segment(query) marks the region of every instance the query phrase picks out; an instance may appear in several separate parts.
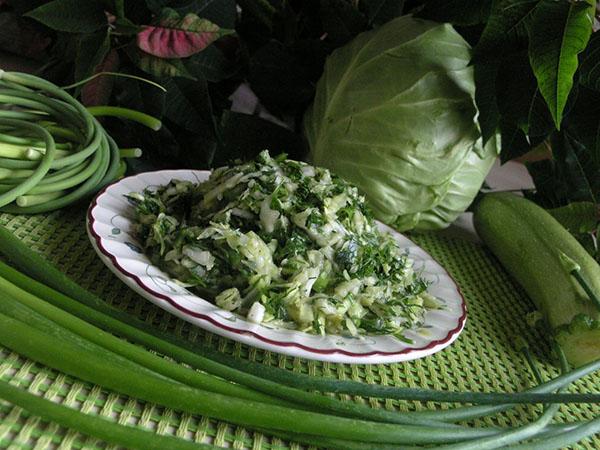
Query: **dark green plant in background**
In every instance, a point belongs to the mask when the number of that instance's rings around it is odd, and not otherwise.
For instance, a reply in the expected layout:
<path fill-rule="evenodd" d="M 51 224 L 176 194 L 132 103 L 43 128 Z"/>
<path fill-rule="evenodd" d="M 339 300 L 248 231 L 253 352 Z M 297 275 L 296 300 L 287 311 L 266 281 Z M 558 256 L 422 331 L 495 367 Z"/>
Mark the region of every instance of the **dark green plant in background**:
<path fill-rule="evenodd" d="M 140 128 L 123 123 L 108 128 L 126 145 L 141 146 L 145 151 L 145 167 L 207 167 L 221 164 L 235 158 L 250 158 L 266 147 L 300 159 L 306 152 L 302 136 L 294 131 L 312 97 L 327 54 L 360 33 L 402 13 L 402 3 L 379 1 L 348 2 L 343 0 L 284 1 L 184 0 L 92 0 L 84 2 L 73 0 L 35 1 L 0 1 L 0 23 L 9 24 L 0 35 L 0 49 L 37 61 L 37 73 L 63 86 L 85 79 L 98 72 L 119 72 L 138 76 L 158 82 L 167 89 L 165 93 L 148 84 L 136 80 L 106 76 L 95 78 L 76 92 L 85 105 L 109 103 L 138 109 L 161 118 L 165 125 L 159 135 L 150 135 Z M 232 111 L 230 96 L 243 81 L 248 83 L 265 107 L 289 125 L 283 127 L 254 115 Z M 12 40 L 16 31 L 22 44 L 15 45 Z"/>
<path fill-rule="evenodd" d="M 501 135 L 501 160 L 505 162 L 532 153 L 538 161 L 526 163 L 536 189 L 525 194 L 543 206 L 554 209 L 556 216 L 584 245 L 598 259 L 596 236 L 598 225 L 598 205 L 600 198 L 600 34 L 593 32 L 596 27 L 596 1 L 590 0 L 485 0 L 479 2 L 428 0 L 422 13 L 428 17 L 453 23 L 474 45 L 472 64 L 475 70 L 476 98 L 480 114 L 479 120 L 484 140 L 498 131 Z M 479 14 L 473 6 L 479 4 Z"/>
<path fill-rule="evenodd" d="M 166 87 L 167 93 L 135 79 L 104 76 L 93 79 L 75 92 L 85 105 L 108 103 L 135 108 L 160 117 L 166 126 L 154 136 L 132 124 L 107 122 L 107 127 L 124 145 L 141 146 L 145 152 L 144 167 L 211 167 L 236 158 L 248 159 L 265 147 L 275 153 L 286 152 L 297 159 L 305 154 L 306 144 L 299 130 L 302 116 L 311 101 L 327 55 L 362 32 L 376 27 L 407 12 L 431 20 L 450 23 L 472 44 L 480 127 L 485 141 L 498 132 L 501 136 L 503 162 L 520 157 L 534 150 L 543 160 L 527 164 L 537 189 L 528 195 L 546 207 L 559 207 L 575 202 L 587 202 L 597 205 L 600 198 L 600 34 L 593 33 L 596 7 L 595 0 L 147 0 L 52 0 L 0 0 L 0 51 L 19 55 L 24 66 L 63 86 L 102 72 L 118 72 L 150 79 Z M 245 81 L 265 107 L 279 120 L 279 124 L 231 110 L 231 94 Z"/>

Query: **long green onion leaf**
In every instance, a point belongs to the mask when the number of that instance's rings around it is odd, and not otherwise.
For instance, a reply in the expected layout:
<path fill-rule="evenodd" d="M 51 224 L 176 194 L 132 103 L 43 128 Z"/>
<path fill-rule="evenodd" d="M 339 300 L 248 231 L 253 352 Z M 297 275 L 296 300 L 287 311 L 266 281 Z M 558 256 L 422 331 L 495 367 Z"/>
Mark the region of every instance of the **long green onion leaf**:
<path fill-rule="evenodd" d="M 5 305 L 9 301 L 14 309 L 16 301 L 21 303 L 45 318 L 89 341 L 153 371 L 189 386 L 246 399 L 251 400 L 291 406 L 292 404 L 226 381 L 216 377 L 184 367 L 153 354 L 138 346 L 116 337 L 44 301 L 8 282 L 0 276 L 0 289 L 3 293 Z"/>
<path fill-rule="evenodd" d="M 476 429 L 461 430 L 423 426 L 389 424 L 346 418 L 239 399 L 186 386 L 141 367 L 133 369 L 130 362 L 65 330 L 51 329 L 52 335 L 33 327 L 31 317 L 40 316 L 32 310 L 27 323 L 6 315 L 4 310 L 0 315 L 0 343 L 29 358 L 81 379 L 100 385 L 118 392 L 185 412 L 203 415 L 245 426 L 265 428 L 342 439 L 372 442 L 418 444 L 454 442 L 496 433 L 492 430 Z"/>
<path fill-rule="evenodd" d="M 134 427 L 121 425 L 99 416 L 92 416 L 63 405 L 58 404 L 16 387 L 5 381 L 0 380 L 0 398 L 20 407 L 29 412 L 43 419 L 103 440 L 107 442 L 134 449 L 145 450 L 213 450 L 218 448 L 211 445 L 186 441 L 180 438 L 161 435 Z"/>

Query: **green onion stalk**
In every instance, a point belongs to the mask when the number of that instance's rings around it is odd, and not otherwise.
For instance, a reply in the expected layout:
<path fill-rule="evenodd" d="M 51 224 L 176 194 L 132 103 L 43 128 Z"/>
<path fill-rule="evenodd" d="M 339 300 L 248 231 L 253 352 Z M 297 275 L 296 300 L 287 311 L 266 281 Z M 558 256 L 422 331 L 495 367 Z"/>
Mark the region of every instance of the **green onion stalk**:
<path fill-rule="evenodd" d="M 96 117 L 108 115 L 136 121 L 154 130 L 160 129 L 160 121 L 146 114 L 124 108 L 105 106 L 86 108 L 62 88 L 34 75 L 0 70 L 0 210 L 18 214 L 34 214 L 58 209 L 91 195 L 124 174 L 123 158 L 140 157 L 140 149 L 119 149 L 116 143 L 104 129 Z"/>
<path fill-rule="evenodd" d="M 291 434 L 295 438 L 315 443 L 323 439 L 338 448 L 351 448 L 344 442 L 349 441 L 388 444 L 435 444 L 475 442 L 503 433 L 514 432 L 495 428 L 444 427 L 433 424 L 423 425 L 388 424 L 324 414 L 318 411 L 309 411 L 265 398 L 247 396 L 244 390 L 216 379 L 195 384 L 195 372 L 165 360 L 163 366 L 152 362 L 153 356 L 139 358 L 124 340 L 121 346 L 106 344 L 107 336 L 89 326 L 91 334 L 80 331 L 88 326 L 83 321 L 75 320 L 72 326 L 81 333 L 75 333 L 60 324 L 74 319 L 56 308 L 46 305 L 41 307 L 35 303 L 44 303 L 42 299 L 19 295 L 19 290 L 4 282 L 2 287 L 7 288 L 5 301 L 0 304 L 0 343 L 30 358 L 74 376 L 118 392 L 186 412 L 205 415 L 246 426 Z M 189 377 L 179 377 L 177 369 L 189 372 Z M 172 371 L 163 370 L 166 365 L 172 365 Z M 138 352 L 149 353 L 139 347 Z"/>
<path fill-rule="evenodd" d="M 527 349 L 522 349 L 539 384 L 523 393 L 450 393 L 430 390 L 372 386 L 365 392 L 357 388 L 361 383 L 306 376 L 276 368 L 261 371 L 262 364 L 231 357 L 162 332 L 110 306 L 72 281 L 44 259 L 29 249 L 5 228 L 0 227 L 0 252 L 9 264 L 0 263 L 0 290 L 4 293 L 0 308 L 0 343 L 25 356 L 73 376 L 123 394 L 192 414 L 200 414 L 244 426 L 282 438 L 325 448 L 348 449 L 416 449 L 423 445 L 445 448 L 487 449 L 528 445 L 563 445 L 568 439 L 581 439 L 598 431 L 598 420 L 560 424 L 551 423 L 559 405 L 565 401 L 598 402 L 597 394 L 572 394 L 557 392 L 583 376 L 600 368 L 600 360 L 569 371 L 562 357 L 563 375 L 543 383 Z M 372 397 L 475 403 L 481 404 L 448 409 L 411 412 L 379 411 L 351 402 L 346 402 L 316 393 L 314 389 L 324 391 L 369 393 Z M 519 403 L 543 403 L 545 410 L 538 419 L 519 427 L 473 427 L 455 423 L 505 411 Z M 72 410 L 47 413 L 49 409 L 22 393 L 0 386 L 0 396 L 10 401 L 25 401 L 24 409 L 60 423 L 61 414 L 82 414 Z M 98 422 L 99 431 L 115 424 Z M 68 425 L 87 433 L 73 421 Z M 148 349 L 169 357 L 165 360 Z M 110 442 L 123 443 L 104 437 Z"/>

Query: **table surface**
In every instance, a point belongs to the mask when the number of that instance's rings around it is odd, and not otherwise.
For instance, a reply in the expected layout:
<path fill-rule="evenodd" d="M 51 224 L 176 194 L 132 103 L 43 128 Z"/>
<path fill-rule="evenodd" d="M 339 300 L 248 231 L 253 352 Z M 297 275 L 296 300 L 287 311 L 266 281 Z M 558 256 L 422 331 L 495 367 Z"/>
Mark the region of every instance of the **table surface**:
<path fill-rule="evenodd" d="M 548 344 L 544 337 L 525 323 L 524 316 L 534 308 L 521 289 L 510 279 L 490 253 L 479 244 L 468 225 L 468 214 L 452 229 L 442 233 L 412 234 L 412 238 L 442 264 L 458 282 L 468 304 L 468 320 L 464 331 L 454 344 L 433 356 L 406 363 L 379 365 L 347 365 L 303 360 L 251 348 L 197 329 L 152 305 L 129 290 L 106 269 L 95 255 L 84 231 L 84 210 L 79 206 L 64 211 L 35 216 L 14 216 L 0 213 L 0 224 L 5 225 L 30 246 L 47 257 L 70 276 L 114 305 L 148 322 L 191 339 L 204 342 L 227 353 L 315 376 L 330 376 L 392 386 L 406 386 L 458 391 L 517 391 L 532 386 L 534 382 L 523 357 L 513 346 L 515 336 L 522 336 L 530 345 L 544 377 L 554 377 L 559 373 L 549 359 Z M 88 413 L 110 417 L 121 423 L 155 430 L 160 433 L 187 437 L 199 442 L 212 442 L 223 447 L 262 449 L 300 448 L 296 445 L 236 426 L 204 417 L 192 416 L 111 392 L 61 373 L 0 347 L 0 376 L 34 393 Z M 0 401 L 0 448 L 36 448 L 95 449 L 108 447 L 103 442 L 40 420 L 17 407 Z M 507 412 L 475 421 L 475 425 L 521 426 L 539 415 L 540 407 L 523 406 Z M 416 410 L 449 406 L 430 403 L 413 403 L 339 396 L 344 399 L 392 410 Z M 555 421 L 590 419 L 600 414 L 600 405 L 561 406 Z M 571 392 L 595 392 L 600 382 L 599 374 L 582 379 L 571 387 Z M 583 441 L 576 448 L 600 449 L 600 439 Z"/>

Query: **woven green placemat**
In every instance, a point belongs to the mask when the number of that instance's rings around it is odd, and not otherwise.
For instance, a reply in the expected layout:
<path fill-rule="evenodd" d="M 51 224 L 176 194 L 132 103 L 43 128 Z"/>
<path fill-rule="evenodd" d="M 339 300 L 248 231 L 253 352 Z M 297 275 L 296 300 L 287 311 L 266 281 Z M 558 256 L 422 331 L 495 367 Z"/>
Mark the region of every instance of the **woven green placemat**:
<path fill-rule="evenodd" d="M 315 362 L 250 348 L 194 327 L 161 310 L 132 292 L 106 269 L 96 256 L 86 236 L 83 210 L 74 209 L 41 216 L 14 216 L 0 213 L 0 224 L 5 225 L 30 246 L 43 254 L 81 284 L 98 294 L 108 302 L 164 329 L 170 329 L 193 340 L 201 340 L 225 352 L 317 376 L 325 375 L 393 386 L 406 386 L 448 390 L 497 391 L 517 391 L 531 386 L 533 382 L 525 361 L 513 347 L 514 336 L 523 336 L 533 349 L 545 378 L 559 374 L 548 359 L 549 350 L 543 337 L 526 325 L 523 317 L 534 308 L 517 285 L 511 281 L 491 256 L 477 244 L 432 234 L 415 235 L 411 237 L 442 264 L 459 284 L 468 304 L 468 319 L 465 329 L 456 342 L 446 349 L 432 356 L 408 363 L 377 365 L 353 365 Z M 222 422 L 203 417 L 189 415 L 113 393 L 45 367 L 0 346 L 0 377 L 40 395 L 88 413 L 108 416 L 121 423 L 152 429 L 160 433 L 187 437 L 194 440 L 237 449 L 247 448 L 258 450 L 301 448 L 296 445 Z M 8 403 L 0 401 L 0 448 L 39 449 L 94 449 L 114 447 L 97 440 L 43 421 Z M 506 413 L 482 419 L 479 424 L 520 425 L 538 415 L 540 408 L 519 407 Z M 600 405 L 561 406 L 557 421 L 590 419 L 600 413 Z M 340 396 L 346 400 L 367 403 L 373 407 L 403 410 L 453 406 L 418 403 L 408 403 Z M 571 388 L 571 392 L 595 392 L 600 382 L 600 373 L 581 380 Z M 580 442 L 575 448 L 600 449 L 600 438 Z"/>

